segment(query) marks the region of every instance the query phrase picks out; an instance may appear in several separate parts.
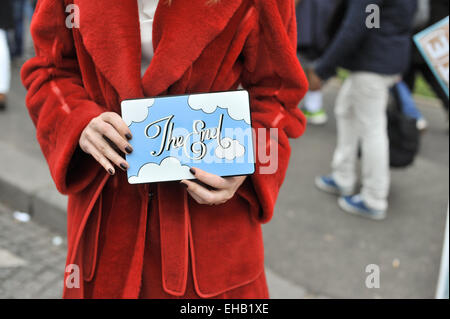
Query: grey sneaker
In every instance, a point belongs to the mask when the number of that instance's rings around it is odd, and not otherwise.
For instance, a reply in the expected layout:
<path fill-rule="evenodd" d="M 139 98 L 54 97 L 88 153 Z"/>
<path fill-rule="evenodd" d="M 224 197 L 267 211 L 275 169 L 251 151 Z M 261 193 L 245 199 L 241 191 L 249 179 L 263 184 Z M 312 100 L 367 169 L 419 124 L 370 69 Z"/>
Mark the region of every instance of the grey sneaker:
<path fill-rule="evenodd" d="M 352 196 L 344 196 L 339 198 L 338 203 L 341 209 L 348 213 L 356 215 L 374 220 L 382 220 L 386 218 L 386 211 L 372 209 L 365 204 L 360 194 Z"/>
<path fill-rule="evenodd" d="M 317 188 L 327 193 L 340 196 L 346 196 L 354 194 L 354 190 L 351 188 L 345 188 L 341 187 L 337 184 L 332 176 L 318 176 L 315 180 L 315 184 Z"/>

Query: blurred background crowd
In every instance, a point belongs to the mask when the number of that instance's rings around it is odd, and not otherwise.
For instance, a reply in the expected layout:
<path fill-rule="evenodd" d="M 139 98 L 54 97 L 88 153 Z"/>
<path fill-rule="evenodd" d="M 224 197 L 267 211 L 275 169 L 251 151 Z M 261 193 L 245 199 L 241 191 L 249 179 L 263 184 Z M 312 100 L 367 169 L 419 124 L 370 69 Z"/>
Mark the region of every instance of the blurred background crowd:
<path fill-rule="evenodd" d="M 276 217 L 265 229 L 269 286 L 273 297 L 304 297 L 308 296 L 390 298 L 406 297 L 433 298 L 440 281 L 439 296 L 448 296 L 448 248 L 441 267 L 442 248 L 448 203 L 448 94 L 438 81 L 413 42 L 414 35 L 448 16 L 449 0 L 296 0 L 298 31 L 298 56 L 310 83 L 310 90 L 299 105 L 308 119 L 309 127 L 305 137 L 293 142 L 293 155 L 286 183 L 280 196 Z M 20 83 L 19 75 L 22 62 L 34 55 L 29 29 L 36 1 L 22 0 L 1 0 L 0 5 L 0 154 L 18 151 L 38 161 L 43 161 L 33 135 L 33 129 L 24 105 L 25 92 Z M 46 221 L 39 220 L 40 208 L 29 208 L 12 225 L 0 218 L 0 297 L 21 297 L 26 283 L 21 274 L 27 259 L 20 247 L 29 244 L 26 240 L 16 246 L 5 228 L 17 227 L 18 233 L 27 213 L 46 227 Z M 386 275 L 381 290 L 369 290 L 364 283 L 366 264 L 377 263 Z M 53 278 L 37 285 L 35 297 L 58 296 L 59 272 Z M 15 203 L 6 199 L 6 183 L 1 181 L 6 172 L 0 175 L 0 216 L 16 210 Z M 379 221 L 389 218 L 379 225 L 366 219 L 340 216 L 340 211 Z M 64 233 L 64 228 L 50 223 L 49 227 L 56 233 Z M 378 17 L 376 11 L 366 11 L 367 7 L 374 4 L 380 8 Z M 64 243 L 53 241 L 49 244 L 64 250 Z M 31 261 L 45 265 L 46 255 Z M 26 260 L 11 267 L 8 259 Z M 368 14 L 374 14 L 371 25 L 367 25 Z M 36 236 L 43 236 L 40 231 L 28 230 Z M 49 254 L 64 254 L 43 248 Z M 11 163 L 0 162 L 4 168 Z M 337 196 L 323 195 L 321 191 Z"/>

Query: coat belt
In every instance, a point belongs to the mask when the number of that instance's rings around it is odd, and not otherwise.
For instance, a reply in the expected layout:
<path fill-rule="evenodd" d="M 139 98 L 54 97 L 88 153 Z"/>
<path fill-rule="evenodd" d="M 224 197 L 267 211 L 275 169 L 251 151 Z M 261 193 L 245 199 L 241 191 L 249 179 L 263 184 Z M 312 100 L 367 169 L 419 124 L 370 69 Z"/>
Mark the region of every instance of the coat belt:
<path fill-rule="evenodd" d="M 164 290 L 168 293 L 175 296 L 183 296 L 185 292 L 187 281 L 189 248 L 188 231 L 188 220 L 189 216 L 188 209 L 187 193 L 182 186 L 175 182 L 157 184 L 157 195 L 155 199 L 158 201 L 158 211 L 160 227 L 160 231 L 162 282 Z M 135 246 L 130 269 L 123 294 L 123 298 L 133 299 L 139 297 L 144 261 L 144 254 L 145 250 L 148 212 L 148 185 L 142 192 L 146 199 L 142 201 L 139 225 L 137 232 L 137 241 Z"/>

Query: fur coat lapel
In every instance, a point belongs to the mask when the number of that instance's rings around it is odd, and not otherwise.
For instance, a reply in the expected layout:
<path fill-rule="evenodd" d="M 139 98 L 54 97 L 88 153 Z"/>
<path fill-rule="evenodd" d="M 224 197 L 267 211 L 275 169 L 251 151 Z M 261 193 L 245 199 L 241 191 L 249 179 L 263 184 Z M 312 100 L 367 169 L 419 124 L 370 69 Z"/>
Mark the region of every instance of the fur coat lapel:
<path fill-rule="evenodd" d="M 140 31 L 137 0 L 125 0 L 114 2 L 113 6 L 109 0 L 73 0 L 80 7 L 80 32 L 85 46 L 97 67 L 107 80 L 115 89 L 121 99 L 160 95 L 179 79 L 200 55 L 202 51 L 225 27 L 242 2 L 242 0 L 227 0 L 213 6 L 208 4 L 206 0 L 190 0 L 190 8 L 181 4 L 181 0 L 174 0 L 170 7 L 164 0 L 160 0 L 156 11 L 153 29 L 153 44 L 155 51 L 154 57 L 142 80 L 140 72 L 141 56 Z"/>

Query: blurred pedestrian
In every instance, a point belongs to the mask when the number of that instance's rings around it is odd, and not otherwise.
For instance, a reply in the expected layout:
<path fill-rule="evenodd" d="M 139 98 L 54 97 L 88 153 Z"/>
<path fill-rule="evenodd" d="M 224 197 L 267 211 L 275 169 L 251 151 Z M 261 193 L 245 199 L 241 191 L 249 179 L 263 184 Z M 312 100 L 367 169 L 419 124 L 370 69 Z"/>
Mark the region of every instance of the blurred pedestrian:
<path fill-rule="evenodd" d="M 12 50 L 11 48 L 13 58 L 19 58 L 23 57 L 24 51 L 24 43 L 25 39 L 24 36 L 25 18 L 29 21 L 31 20 L 35 5 L 35 1 L 25 0 L 15 0 L 11 2 L 13 6 L 14 28 L 14 32 Z"/>
<path fill-rule="evenodd" d="M 302 65 L 305 69 L 309 69 L 313 65 L 314 61 L 320 57 L 329 42 L 330 38 L 327 26 L 337 5 L 338 1 L 322 0 L 301 0 L 296 8 L 298 36 L 298 54 Z M 327 123 L 328 117 L 323 107 L 323 95 L 320 89 L 315 90 L 309 90 L 303 101 L 302 110 L 307 118 L 309 124 L 320 125 Z"/>
<path fill-rule="evenodd" d="M 417 128 L 421 131 L 425 130 L 427 126 L 426 120 L 424 118 L 422 114 L 418 108 L 416 103 L 413 97 L 413 93 L 412 93 L 407 85 L 404 81 L 399 81 L 401 82 L 396 83 L 392 89 L 395 97 L 395 102 L 399 104 L 401 112 L 410 118 L 417 120 Z"/>
<path fill-rule="evenodd" d="M 337 123 L 337 144 L 332 164 L 332 175 L 316 177 L 316 186 L 324 191 L 340 195 L 338 203 L 344 211 L 377 220 L 384 219 L 386 215 L 390 183 L 389 160 L 389 147 L 386 110 L 388 101 L 389 90 L 398 80 L 407 67 L 411 44 L 410 37 L 412 20 L 416 11 L 416 0 L 344 0 L 339 9 L 345 12 L 343 20 L 332 42 L 311 73 L 311 89 L 319 89 L 322 85 L 323 81 L 334 75 L 338 66 L 342 66 L 352 72 L 345 81 L 336 100 L 335 112 Z M 356 165 L 359 141 L 362 147 L 362 190 L 355 196 L 357 178 Z"/>
<path fill-rule="evenodd" d="M 392 92 L 394 97 L 393 101 L 397 104 L 396 109 L 402 112 L 406 116 L 412 119 L 416 120 L 416 127 L 421 132 L 425 131 L 428 127 L 428 122 L 418 108 L 413 97 L 413 91 L 415 87 L 416 77 L 416 65 L 415 61 L 420 61 L 420 63 L 425 64 L 425 62 L 414 43 L 413 45 L 412 55 L 408 69 L 403 76 L 404 79 L 393 87 Z M 417 8 L 413 22 L 413 31 L 411 34 L 411 40 L 413 43 L 413 35 L 424 29 L 429 25 L 430 21 L 431 8 L 430 7 L 430 0 L 417 0 Z"/>
<path fill-rule="evenodd" d="M 10 52 L 8 42 L 7 30 L 13 28 L 13 13 L 11 4 L 11 0 L 2 0 L 0 3 L 0 112 L 6 108 L 6 96 L 10 88 L 11 67 L 10 64 Z"/>

